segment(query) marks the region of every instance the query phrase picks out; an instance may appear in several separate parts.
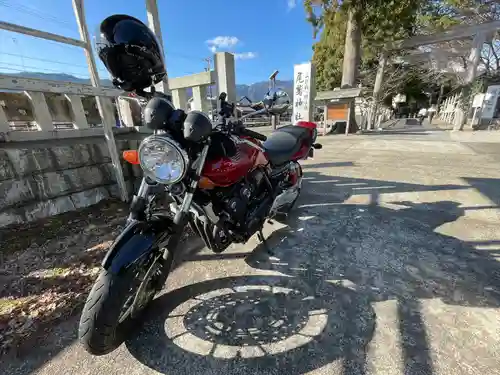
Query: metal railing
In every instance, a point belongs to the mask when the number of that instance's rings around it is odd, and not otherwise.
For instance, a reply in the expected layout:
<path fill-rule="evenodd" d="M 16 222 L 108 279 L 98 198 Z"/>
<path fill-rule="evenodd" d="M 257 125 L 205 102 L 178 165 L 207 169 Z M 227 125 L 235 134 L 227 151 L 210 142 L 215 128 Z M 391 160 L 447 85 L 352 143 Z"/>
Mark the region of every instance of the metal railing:
<path fill-rule="evenodd" d="M 121 91 L 113 88 L 101 87 L 84 14 L 83 0 L 72 0 L 75 15 L 80 33 L 81 39 L 74 39 L 18 25 L 0 21 L 0 29 L 6 30 L 83 48 L 86 56 L 92 85 L 35 79 L 0 74 L 0 91 L 24 93 L 29 99 L 34 119 L 26 122 L 23 130 L 8 117 L 2 105 L 0 105 L 0 140 L 5 142 L 42 140 L 53 138 L 60 139 L 87 136 L 103 135 L 106 140 L 122 200 L 126 201 L 129 197 L 114 137 L 118 114 L 121 124 L 130 130 L 134 128 L 134 117 L 133 100 Z M 219 90 L 228 92 L 228 100 L 235 101 L 234 56 L 228 53 L 216 53 L 215 58 L 215 70 L 178 78 L 170 79 L 165 78 L 161 86 L 167 93 L 171 87 L 174 106 L 187 110 L 187 89 L 191 88 L 193 92 L 193 109 L 207 109 L 205 86 L 216 84 Z M 47 93 L 63 95 L 69 103 L 71 111 L 71 121 L 67 122 L 64 130 L 53 119 L 46 97 Z M 90 125 L 81 99 L 86 96 L 94 96 L 102 125 L 99 129 Z M 156 0 L 146 0 L 146 5 L 150 27 L 161 37 Z"/>

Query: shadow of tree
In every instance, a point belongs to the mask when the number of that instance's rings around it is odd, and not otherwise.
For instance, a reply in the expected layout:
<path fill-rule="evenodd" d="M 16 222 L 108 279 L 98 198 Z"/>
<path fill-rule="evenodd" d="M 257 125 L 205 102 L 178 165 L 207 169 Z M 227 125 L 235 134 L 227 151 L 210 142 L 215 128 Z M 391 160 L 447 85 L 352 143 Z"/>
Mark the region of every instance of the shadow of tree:
<path fill-rule="evenodd" d="M 467 182 L 467 183 L 489 199 L 493 202 L 498 206 L 500 206 L 500 188 L 499 190 L 500 183 L 500 179 L 488 178 L 481 178 L 463 177 L 462 179 Z"/>
<path fill-rule="evenodd" d="M 259 245 L 247 259 L 253 266 L 299 276 L 348 279 L 357 285 L 359 291 L 369 295 L 372 300 L 380 301 L 399 297 L 438 298 L 447 303 L 468 306 L 500 307 L 500 266 L 488 252 L 477 251 L 469 244 L 456 238 L 433 232 L 436 228 L 446 223 L 454 221 L 464 214 L 457 202 L 442 201 L 434 203 L 413 204 L 407 208 L 395 210 L 375 206 L 355 205 L 316 206 L 304 205 L 289 222 L 289 226 L 272 233 L 266 244 L 280 260 L 276 262 L 268 262 L 264 244 Z M 305 250 L 291 253 L 285 249 L 298 248 Z M 264 255 L 264 262 L 259 261 L 259 255 Z M 311 265 L 318 265 L 314 270 Z M 405 205 L 409 202 L 398 202 Z"/>
<path fill-rule="evenodd" d="M 452 190 L 464 190 L 469 188 L 469 186 L 452 184 L 434 185 L 426 185 L 400 182 L 396 181 L 377 180 L 360 178 L 335 176 L 327 176 L 316 171 L 311 171 L 310 168 L 318 168 L 329 167 L 329 163 L 320 163 L 316 164 L 311 164 L 304 168 L 304 174 L 303 191 L 307 195 L 307 199 L 302 198 L 300 201 L 307 205 L 319 204 L 323 206 L 334 203 L 340 203 L 355 195 L 366 194 L 372 195 L 372 203 L 376 204 L 378 199 L 378 195 L 382 193 L 404 193 L 411 192 L 413 193 Z"/>
<path fill-rule="evenodd" d="M 456 220 L 465 213 L 458 202 L 444 201 L 426 204 L 414 204 L 410 202 L 395 202 L 401 209 L 390 209 L 377 206 L 377 192 L 410 192 L 467 189 L 459 185 L 424 185 L 322 175 L 305 169 L 304 192 L 297 209 L 287 220 L 288 226 L 273 233 L 264 244 L 257 246 L 244 260 L 254 268 L 265 271 L 275 271 L 287 276 L 252 276 L 218 279 L 190 285 L 166 294 L 157 299 L 144 328 L 136 338 L 126 343 L 130 353 L 144 364 L 162 373 L 176 372 L 182 374 L 206 369 L 223 373 L 278 373 L 297 374 L 313 370 L 341 358 L 342 374 L 367 374 L 367 343 L 372 335 L 373 318 L 368 306 L 373 302 L 396 300 L 405 374 L 433 374 L 434 368 L 428 338 L 421 310 L 421 300 L 438 298 L 447 304 L 463 306 L 500 307 L 500 266 L 489 254 L 478 252 L 469 243 L 434 232 L 437 227 Z M 276 279 L 285 288 L 309 291 L 315 300 L 321 300 L 329 321 L 321 333 L 336 340 L 321 341 L 314 337 L 315 344 L 306 344 L 277 354 L 263 347 L 258 358 L 247 359 L 248 352 L 233 347 L 255 344 L 269 345 L 275 336 L 276 311 L 288 325 L 284 332 L 293 338 L 304 315 L 293 295 L 271 297 L 260 291 L 257 296 L 238 292 L 238 288 L 259 285 L 276 285 Z M 344 200 L 362 191 L 375 197 L 371 205 L 343 204 Z M 195 254 L 187 260 L 241 259 L 243 254 Z M 221 358 L 219 354 L 220 347 L 231 348 L 233 355 Z M 347 298 L 354 306 L 342 307 Z M 254 311 L 252 303 L 265 304 Z M 343 286 L 345 282 L 352 284 L 350 288 Z M 359 324 L 358 317 L 366 323 Z"/>
<path fill-rule="evenodd" d="M 290 226 L 273 233 L 266 244 L 259 245 L 246 260 L 254 268 L 276 271 L 306 280 L 345 280 L 355 285 L 356 292 L 373 302 L 396 300 L 398 305 L 399 328 L 403 351 L 403 359 L 406 373 L 432 374 L 434 370 L 425 326 L 421 315 L 420 300 L 438 298 L 446 304 L 464 306 L 500 308 L 500 266 L 490 252 L 478 252 L 468 243 L 434 232 L 435 228 L 445 223 L 452 222 L 464 214 L 458 203 L 444 201 L 431 204 L 411 205 L 408 209 L 392 210 L 376 206 L 348 205 L 301 207 L 289 221 Z M 304 200 L 309 202 L 310 198 L 305 196 Z"/>
<path fill-rule="evenodd" d="M 411 192 L 467 189 L 459 185 L 424 185 L 367 179 L 325 176 L 306 168 L 303 193 L 296 211 L 287 221 L 288 227 L 274 232 L 267 241 L 267 246 L 257 246 L 245 261 L 267 275 L 220 278 L 190 285 L 165 294 L 156 299 L 137 336 L 126 343 L 131 355 L 147 366 L 162 373 L 186 374 L 191 373 L 298 374 L 317 369 L 335 361 L 343 374 L 363 374 L 371 372 L 367 369 L 367 346 L 372 338 L 375 327 L 375 318 L 371 304 L 380 301 L 396 300 L 405 374 L 432 374 L 434 370 L 427 334 L 421 311 L 421 300 L 438 298 L 450 305 L 485 307 L 500 307 L 500 268 L 491 254 L 477 251 L 468 243 L 436 233 L 435 229 L 442 224 L 452 222 L 464 214 L 458 202 L 444 201 L 431 204 L 416 204 L 397 202 L 403 208 L 395 210 L 377 206 L 377 197 L 380 192 Z M 188 255 L 188 260 L 241 259 L 242 253 Z M 41 347 L 32 354 L 39 359 L 19 372 L 27 375 L 46 361 L 50 356 Z M 372 205 L 341 204 L 355 194 L 372 194 Z M 492 194 L 494 181 L 485 181 L 481 189 Z M 75 338 L 71 332 L 55 351 L 59 351 Z M 331 167 L 336 163 L 321 163 L 312 168 Z M 270 276 L 269 271 L 278 271 L 283 276 Z M 198 242 L 189 251 L 197 251 L 200 247 Z M 353 287 L 345 287 L 342 281 L 348 281 Z"/>

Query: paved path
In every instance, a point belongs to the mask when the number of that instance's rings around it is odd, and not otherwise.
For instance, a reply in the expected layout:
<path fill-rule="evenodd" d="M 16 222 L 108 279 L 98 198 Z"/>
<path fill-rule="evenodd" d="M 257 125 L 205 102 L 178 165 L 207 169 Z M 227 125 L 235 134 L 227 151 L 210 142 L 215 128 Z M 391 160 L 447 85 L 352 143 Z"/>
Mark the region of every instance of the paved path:
<path fill-rule="evenodd" d="M 305 178 L 302 199 L 287 225 L 276 223 L 266 228 L 274 257 L 268 257 L 255 239 L 220 254 L 213 254 L 205 250 L 190 253 L 169 280 L 165 293 L 158 298 L 150 315 L 134 338 L 106 357 L 92 358 L 73 342 L 76 320 L 69 321 L 55 328 L 50 338 L 28 356 L 0 365 L 0 374 L 107 374 L 253 374 L 454 374 L 500 374 L 500 225 L 500 145 L 479 139 L 456 141 L 448 132 L 411 131 L 418 134 L 382 134 L 320 137 L 324 147 L 315 158 L 304 163 Z"/>

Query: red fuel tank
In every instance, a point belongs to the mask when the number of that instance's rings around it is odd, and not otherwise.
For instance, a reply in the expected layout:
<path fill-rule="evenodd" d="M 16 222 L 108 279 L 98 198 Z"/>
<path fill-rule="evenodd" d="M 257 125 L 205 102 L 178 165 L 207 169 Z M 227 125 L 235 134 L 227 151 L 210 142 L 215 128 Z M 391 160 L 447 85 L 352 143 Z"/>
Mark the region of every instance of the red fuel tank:
<path fill-rule="evenodd" d="M 236 145 L 237 151 L 235 155 L 230 157 L 219 157 L 215 159 L 206 161 L 202 174 L 202 176 L 209 179 L 217 186 L 229 186 L 239 181 L 258 165 L 267 165 L 267 159 L 262 152 L 255 148 L 241 142 L 240 144 Z"/>

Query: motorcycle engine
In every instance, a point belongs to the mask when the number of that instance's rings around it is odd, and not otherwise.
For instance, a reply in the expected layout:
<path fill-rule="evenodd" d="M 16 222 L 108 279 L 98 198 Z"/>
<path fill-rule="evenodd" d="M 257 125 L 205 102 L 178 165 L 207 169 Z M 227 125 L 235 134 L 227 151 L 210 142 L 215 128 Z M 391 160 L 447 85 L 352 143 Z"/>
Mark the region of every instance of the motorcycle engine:
<path fill-rule="evenodd" d="M 220 219 L 217 226 L 219 230 L 214 231 L 214 241 L 217 248 L 224 247 L 221 251 L 227 247 L 226 242 L 246 242 L 262 225 L 272 203 L 272 198 L 265 188 L 266 185 L 264 180 L 265 176 L 263 171 L 256 169 L 243 181 L 229 188 L 221 189 L 216 192 L 216 197 L 214 207 L 216 213 Z"/>

